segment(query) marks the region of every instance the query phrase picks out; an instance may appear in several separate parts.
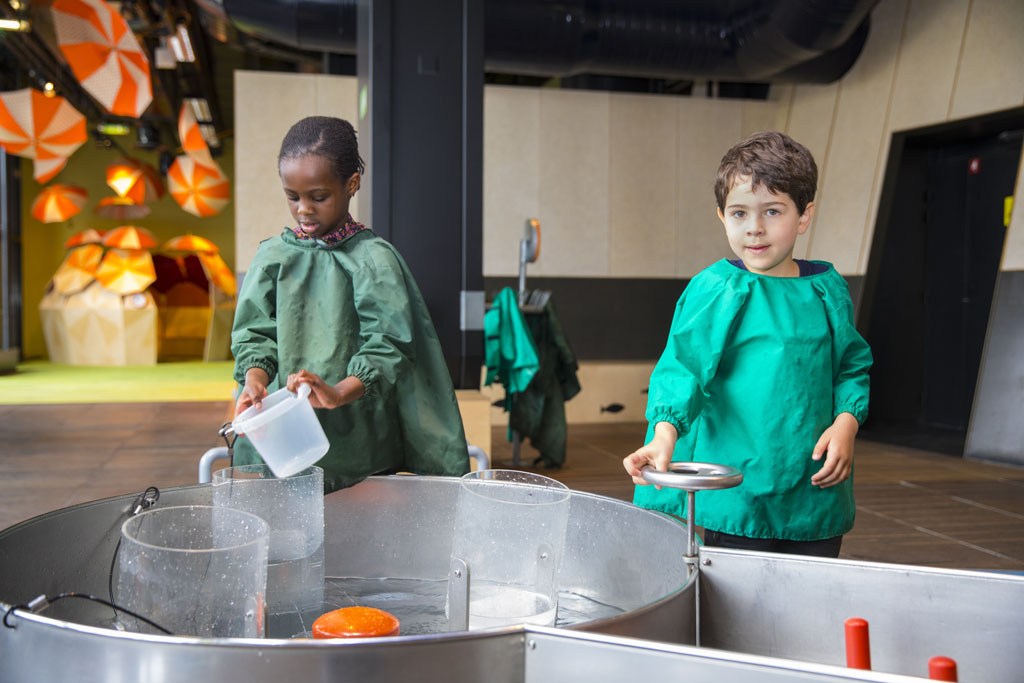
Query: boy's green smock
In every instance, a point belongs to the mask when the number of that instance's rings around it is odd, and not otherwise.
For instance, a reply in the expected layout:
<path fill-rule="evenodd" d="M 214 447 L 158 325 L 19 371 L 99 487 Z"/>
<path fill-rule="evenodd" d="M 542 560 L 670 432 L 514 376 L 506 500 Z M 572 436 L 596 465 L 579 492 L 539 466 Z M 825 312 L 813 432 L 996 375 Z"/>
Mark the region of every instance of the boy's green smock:
<path fill-rule="evenodd" d="M 256 366 L 268 372 L 270 393 L 285 385 L 289 374 L 304 368 L 334 385 L 349 375 L 361 379 L 366 395 L 339 408 L 315 410 L 331 446 L 318 465 L 324 468 L 326 492 L 353 485 L 371 474 L 400 471 L 457 476 L 469 471 L 467 445 L 454 390 L 428 310 L 406 264 L 391 244 L 365 229 L 333 245 L 299 239 L 290 230 L 262 242 L 245 277 L 237 305 L 232 336 L 236 380 L 243 384 L 246 371 Z M 235 464 L 262 462 L 249 440 L 241 438 L 235 444 Z"/>
<path fill-rule="evenodd" d="M 824 490 L 811 485 L 811 476 L 825 463 L 810 459 L 817 440 L 841 412 L 850 412 L 862 423 L 868 412 L 870 349 L 854 327 L 851 301 L 845 280 L 827 263 L 828 271 L 805 277 L 782 278 L 755 274 L 721 260 L 692 278 L 676 306 L 668 343 L 651 377 L 647 414 L 649 443 L 656 422 L 671 422 L 680 435 L 672 460 L 719 463 L 739 468 L 745 479 L 737 488 L 701 492 L 696 496 L 695 523 L 710 530 L 749 537 L 808 541 L 840 536 L 852 528 L 855 513 L 851 479 Z M 633 501 L 639 506 L 685 515 L 685 492 L 638 485 Z"/>

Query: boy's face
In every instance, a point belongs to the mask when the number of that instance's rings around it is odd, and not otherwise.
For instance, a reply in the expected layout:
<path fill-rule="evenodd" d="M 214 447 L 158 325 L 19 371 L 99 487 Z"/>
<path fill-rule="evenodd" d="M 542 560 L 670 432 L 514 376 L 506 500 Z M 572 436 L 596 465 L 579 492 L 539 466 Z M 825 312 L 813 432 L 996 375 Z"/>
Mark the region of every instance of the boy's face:
<path fill-rule="evenodd" d="M 335 175 L 327 159 L 319 155 L 311 154 L 299 157 L 283 159 L 280 163 L 279 171 L 291 214 L 298 226 L 305 234 L 315 237 L 321 237 L 342 225 L 348 216 L 350 199 L 359 187 L 360 177 L 358 172 L 344 182 Z"/>
<path fill-rule="evenodd" d="M 724 212 L 720 208 L 717 213 L 724 225 L 731 249 L 751 272 L 780 277 L 796 277 L 799 273 L 799 269 L 792 256 L 797 236 L 804 233 L 808 228 L 814 212 L 814 202 L 808 203 L 803 214 L 798 213 L 796 205 L 787 193 L 773 194 L 764 186 L 752 189 L 750 177 L 741 177 L 727 195 Z"/>

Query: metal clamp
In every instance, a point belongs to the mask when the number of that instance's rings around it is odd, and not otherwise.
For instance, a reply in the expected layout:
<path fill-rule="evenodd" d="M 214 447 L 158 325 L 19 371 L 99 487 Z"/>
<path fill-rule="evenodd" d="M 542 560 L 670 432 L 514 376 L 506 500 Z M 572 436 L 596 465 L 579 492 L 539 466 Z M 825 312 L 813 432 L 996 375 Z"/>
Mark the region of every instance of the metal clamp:
<path fill-rule="evenodd" d="M 711 463 L 682 461 L 670 463 L 669 471 L 661 472 L 648 465 L 641 468 L 641 476 L 645 481 L 661 487 L 674 488 L 686 491 L 686 515 L 688 542 L 685 561 L 692 571 L 696 571 L 697 553 L 695 538 L 694 508 L 695 491 L 724 489 L 738 486 L 743 480 L 743 474 L 734 467 Z"/>

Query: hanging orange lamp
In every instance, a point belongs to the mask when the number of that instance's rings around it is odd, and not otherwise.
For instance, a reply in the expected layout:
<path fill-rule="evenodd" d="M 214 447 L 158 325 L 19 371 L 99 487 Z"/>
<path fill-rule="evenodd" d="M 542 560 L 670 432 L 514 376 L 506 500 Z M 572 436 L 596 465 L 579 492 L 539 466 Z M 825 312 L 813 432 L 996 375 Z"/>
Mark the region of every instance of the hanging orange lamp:
<path fill-rule="evenodd" d="M 38 183 L 47 183 L 66 165 L 68 157 L 87 140 L 85 117 L 63 98 L 58 96 L 47 97 L 40 91 L 30 88 L 0 93 L 0 144 L 8 153 L 34 160 L 33 176 Z"/>
<path fill-rule="evenodd" d="M 51 0 L 50 9 L 58 46 L 81 85 L 109 112 L 122 116 L 137 118 L 146 110 L 152 100 L 152 88 L 148 58 L 122 15 L 109 4 L 101 0 Z"/>
<path fill-rule="evenodd" d="M 56 183 L 43 189 L 34 200 L 31 207 L 31 213 L 36 219 L 46 223 L 50 223 L 63 221 L 79 213 L 88 199 L 88 194 L 86 190 L 77 186 Z"/>
<path fill-rule="evenodd" d="M 157 241 L 151 232 L 143 228 L 128 225 L 116 228 L 108 232 L 104 235 L 103 242 L 105 246 L 123 249 L 145 249 L 157 246 Z"/>

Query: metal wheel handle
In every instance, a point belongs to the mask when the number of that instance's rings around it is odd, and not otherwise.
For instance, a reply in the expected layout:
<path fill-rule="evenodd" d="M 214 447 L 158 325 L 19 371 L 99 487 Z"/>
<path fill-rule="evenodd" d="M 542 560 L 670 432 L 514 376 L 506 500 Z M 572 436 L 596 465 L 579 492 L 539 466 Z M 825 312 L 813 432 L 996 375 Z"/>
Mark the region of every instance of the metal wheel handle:
<path fill-rule="evenodd" d="M 713 490 L 731 488 L 741 484 L 744 475 L 736 468 L 729 466 L 711 463 L 695 462 L 671 462 L 668 472 L 661 472 L 648 465 L 641 468 L 641 475 L 645 481 L 658 486 L 669 488 L 674 488 L 690 491 Z"/>
<path fill-rule="evenodd" d="M 686 515 L 688 542 L 687 553 L 684 559 L 693 572 L 697 570 L 697 552 L 695 538 L 694 507 L 695 491 L 724 489 L 738 486 L 743 480 L 743 474 L 734 467 L 712 463 L 682 461 L 670 463 L 668 472 L 661 472 L 648 465 L 641 468 L 641 476 L 645 481 L 661 487 L 674 488 L 686 491 Z"/>

